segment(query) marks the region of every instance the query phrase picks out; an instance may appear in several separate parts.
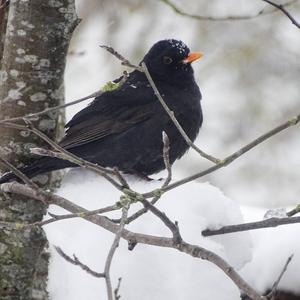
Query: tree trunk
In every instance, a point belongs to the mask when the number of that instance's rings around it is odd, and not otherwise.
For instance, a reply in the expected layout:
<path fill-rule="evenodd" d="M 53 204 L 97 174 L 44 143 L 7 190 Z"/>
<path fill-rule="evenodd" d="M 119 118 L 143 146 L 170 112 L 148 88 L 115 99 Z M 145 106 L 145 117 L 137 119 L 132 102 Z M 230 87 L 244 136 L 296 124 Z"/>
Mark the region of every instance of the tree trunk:
<path fill-rule="evenodd" d="M 7 4 L 6 6 L 6 0 L 0 0 L 0 65 L 1 67 L 2 55 L 3 57 L 4 40 L 6 29 L 8 6 Z"/>
<path fill-rule="evenodd" d="M 2 52 L 0 79 L 0 120 L 40 111 L 48 107 L 61 104 L 64 100 L 63 78 L 68 47 L 71 35 L 78 22 L 75 10 L 74 0 L 61 0 L 57 1 L 49 0 L 10 0 L 6 24 L 0 20 L 1 30 L 7 29 L 0 36 L 4 42 L 2 48 L 0 43 L 0 56 Z M 47 256 L 43 250 L 46 244 L 45 236 L 42 230 L 38 228 L 32 228 L 21 231 L 17 231 L 5 229 L 0 231 L 0 300 L 47 299 L 46 285 L 47 279 Z M 0 218 L 6 222 L 23 223 L 32 223 L 41 220 L 46 211 L 46 206 L 38 202 L 20 197 L 0 194 Z M 27 160 L 29 147 L 45 145 L 35 135 L 0 127 L 0 155 L 18 167 Z M 62 131 L 63 113 L 56 112 L 41 116 L 38 120 L 33 122 L 37 128 L 47 134 L 50 138 L 55 139 Z M 54 180 L 48 175 L 44 175 L 39 178 L 39 184 L 45 187 L 50 187 Z M 5 171 L 5 167 L 1 165 L 1 171 Z"/>

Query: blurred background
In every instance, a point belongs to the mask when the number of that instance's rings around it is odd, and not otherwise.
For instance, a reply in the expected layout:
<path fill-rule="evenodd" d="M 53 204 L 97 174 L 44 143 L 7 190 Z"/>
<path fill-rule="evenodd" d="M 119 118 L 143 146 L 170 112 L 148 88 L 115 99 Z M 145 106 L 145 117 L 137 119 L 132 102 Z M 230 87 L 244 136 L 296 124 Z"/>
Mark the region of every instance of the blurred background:
<path fill-rule="evenodd" d="M 201 149 L 219 158 L 223 158 L 260 135 L 292 117 L 300 112 L 300 30 L 294 26 L 286 16 L 261 0 L 213 0 L 209 1 L 171 0 L 179 9 L 190 14 L 216 18 L 237 17 L 246 17 L 242 20 L 199 20 L 180 15 L 162 0 L 77 0 L 78 15 L 82 20 L 73 37 L 68 58 L 66 74 L 66 100 L 71 101 L 96 91 L 107 82 L 120 76 L 124 69 L 116 59 L 98 46 L 102 44 L 111 46 L 134 63 L 138 63 L 151 46 L 160 39 L 171 38 L 182 39 L 192 50 L 204 52 L 204 57 L 194 64 L 195 76 L 203 95 L 202 104 L 204 115 L 204 123 L 196 142 Z M 300 200 L 300 148 L 299 127 L 295 126 L 272 138 L 243 156 L 230 165 L 200 180 L 208 181 L 222 189 L 226 195 L 243 205 L 266 207 L 270 208 L 297 204 Z M 174 164 L 174 176 L 178 179 L 202 170 L 211 164 L 191 150 L 183 158 Z M 295 0 L 286 8 L 296 19 L 300 20 L 300 1 Z M 89 102 L 84 102 L 68 109 L 67 114 L 68 119 Z"/>

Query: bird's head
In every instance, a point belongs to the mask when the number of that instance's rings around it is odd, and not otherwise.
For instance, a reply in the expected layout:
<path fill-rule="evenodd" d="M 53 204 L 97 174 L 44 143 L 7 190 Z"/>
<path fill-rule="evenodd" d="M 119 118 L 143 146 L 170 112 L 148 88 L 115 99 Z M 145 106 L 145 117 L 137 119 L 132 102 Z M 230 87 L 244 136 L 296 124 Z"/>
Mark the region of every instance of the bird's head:
<path fill-rule="evenodd" d="M 181 41 L 173 39 L 166 39 L 158 42 L 153 45 L 142 61 L 146 64 L 151 74 L 155 78 L 159 78 L 165 80 L 169 80 L 178 82 L 181 80 L 186 81 L 184 80 L 188 79 L 193 76 L 193 70 L 191 66 L 192 62 L 202 57 L 204 55 L 200 52 L 190 52 L 190 49 Z"/>

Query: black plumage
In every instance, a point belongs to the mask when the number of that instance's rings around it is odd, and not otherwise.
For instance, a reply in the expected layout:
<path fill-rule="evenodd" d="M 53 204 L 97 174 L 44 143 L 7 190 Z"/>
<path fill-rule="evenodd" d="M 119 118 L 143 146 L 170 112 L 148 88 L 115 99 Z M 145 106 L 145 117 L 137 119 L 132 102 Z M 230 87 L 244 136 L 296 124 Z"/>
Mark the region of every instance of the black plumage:
<path fill-rule="evenodd" d="M 172 163 L 179 158 L 188 150 L 188 146 L 156 97 L 144 73 L 136 70 L 129 74 L 128 78 L 119 88 L 104 93 L 100 96 L 95 98 L 93 102 L 74 116 L 66 125 L 66 133 L 60 144 L 63 148 L 84 159 L 98 164 L 104 167 L 116 167 L 123 172 L 149 175 L 164 170 L 162 132 L 166 132 L 170 141 L 170 162 Z M 191 62 L 200 57 L 199 53 L 191 52 L 183 42 L 171 39 L 160 41 L 153 45 L 142 61 L 146 64 L 157 87 L 165 101 L 191 140 L 195 140 L 202 123 L 202 114 L 200 102 L 201 94 L 195 81 Z M 30 177 L 43 173 L 68 167 L 77 167 L 73 163 L 56 158 L 44 157 L 36 160 L 31 164 L 19 169 Z M 0 178 L 0 183 L 16 178 L 13 174 L 8 173 Z"/>

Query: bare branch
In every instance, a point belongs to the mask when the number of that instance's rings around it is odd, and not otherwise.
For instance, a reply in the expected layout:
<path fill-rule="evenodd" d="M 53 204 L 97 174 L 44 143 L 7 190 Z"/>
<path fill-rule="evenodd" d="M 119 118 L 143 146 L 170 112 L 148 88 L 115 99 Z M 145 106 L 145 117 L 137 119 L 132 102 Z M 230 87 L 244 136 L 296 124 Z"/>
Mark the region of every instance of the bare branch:
<path fill-rule="evenodd" d="M 125 178 L 118 169 L 116 166 L 115 168 L 113 168 L 114 173 L 119 180 L 122 186 L 127 189 L 130 189 L 129 185 Z"/>
<path fill-rule="evenodd" d="M 237 232 L 253 230 L 265 228 L 275 227 L 283 225 L 291 224 L 300 223 L 300 217 L 293 217 L 279 218 L 273 217 L 275 218 L 270 218 L 262 221 L 252 222 L 234 225 L 231 225 L 225 226 L 215 230 L 209 229 L 202 231 L 202 235 L 205 236 L 210 236 L 224 234 L 232 233 Z"/>
<path fill-rule="evenodd" d="M 242 16 L 232 16 L 220 17 L 206 16 L 194 14 L 186 12 L 185 12 L 178 7 L 170 0 L 158 0 L 170 7 L 173 11 L 179 15 L 193 19 L 200 21 L 231 21 L 246 20 L 251 19 L 262 16 L 272 13 L 276 12 L 276 9 L 268 11 L 264 9 L 260 10 L 259 12 L 254 15 Z M 293 0 L 281 5 L 284 7 L 286 7 L 296 2 L 298 0 Z"/>
<path fill-rule="evenodd" d="M 155 215 L 169 228 L 173 235 L 173 239 L 175 244 L 179 244 L 182 240 L 182 238 L 180 234 L 179 229 L 176 223 L 174 223 L 167 217 L 165 213 L 161 212 L 161 211 L 146 200 L 141 200 L 142 203 L 147 210 L 149 210 Z"/>
<path fill-rule="evenodd" d="M 268 0 L 261 0 L 273 6 L 279 10 L 289 18 L 292 23 L 293 24 L 300 29 L 300 23 L 297 21 L 296 20 L 285 8 L 286 5 L 278 4 L 275 3 L 275 2 Z"/>
<path fill-rule="evenodd" d="M 69 102 L 65 104 L 52 107 L 46 109 L 42 111 L 35 113 L 31 113 L 23 116 L 11 118 L 3 120 L 0 120 L 0 123 L 9 122 L 13 122 L 23 120 L 24 118 L 29 120 L 33 120 L 38 119 L 39 116 L 46 114 L 50 112 L 58 110 L 63 109 L 69 106 L 74 105 L 83 101 L 99 96 L 103 93 L 102 91 L 98 91 L 91 94 L 82 98 Z"/>
<path fill-rule="evenodd" d="M 65 253 L 60 247 L 56 246 L 54 246 L 54 247 L 58 254 L 62 257 L 67 261 L 72 264 L 78 266 L 92 276 L 98 278 L 104 278 L 105 276 L 105 274 L 103 273 L 99 273 L 92 270 L 85 264 L 83 264 L 74 254 L 72 258 Z"/>
<path fill-rule="evenodd" d="M 266 299 L 275 300 L 275 296 L 277 291 L 278 286 L 284 274 L 287 270 L 288 266 L 290 263 L 294 255 L 293 254 L 289 256 L 285 264 L 276 281 L 275 281 L 271 290 L 268 294 Z"/>
<path fill-rule="evenodd" d="M 70 214 L 58 215 L 52 214 L 48 212 L 48 213 L 52 218 L 42 221 L 26 225 L 25 227 L 37 226 L 41 226 L 48 225 L 48 224 L 62 220 L 64 220 L 74 218 L 83 218 L 86 216 L 93 216 L 91 215 L 101 214 L 109 212 L 120 209 L 120 206 L 118 204 L 114 204 L 116 205 L 113 205 L 98 209 L 85 212 L 86 213 L 78 213 Z"/>
<path fill-rule="evenodd" d="M 163 151 L 163 156 L 165 167 L 167 171 L 167 176 L 162 187 L 164 187 L 168 186 L 172 179 L 172 167 L 170 163 L 169 157 L 170 145 L 169 139 L 167 134 L 163 130 L 162 134 L 163 146 L 164 144 Z"/>
<path fill-rule="evenodd" d="M 121 61 L 121 65 L 127 66 L 127 67 L 135 69 L 141 71 L 141 69 L 140 67 L 133 64 L 127 59 L 119 53 L 116 50 L 109 46 L 104 45 L 100 45 L 100 47 L 104 49 Z"/>
<path fill-rule="evenodd" d="M 119 278 L 118 279 L 118 284 L 114 291 L 114 294 L 115 300 L 119 300 L 121 297 L 119 294 L 120 287 L 122 279 L 121 277 Z"/>
<path fill-rule="evenodd" d="M 116 235 L 112 245 L 109 252 L 106 260 L 104 273 L 105 275 L 106 284 L 107 290 L 108 300 L 114 300 L 113 297 L 113 293 L 110 276 L 110 268 L 112 261 L 114 255 L 116 250 L 119 245 L 119 242 L 121 238 L 123 230 L 124 230 L 125 224 L 127 217 L 129 207 L 128 206 L 124 206 L 122 210 L 122 215 L 120 225 L 116 233 Z"/>
<path fill-rule="evenodd" d="M 290 217 L 294 215 L 299 213 L 300 211 L 300 204 L 299 204 L 297 205 L 296 206 L 296 207 L 290 211 L 285 214 L 289 217 Z"/>
<path fill-rule="evenodd" d="M 12 172 L 20 179 L 26 184 L 36 189 L 38 186 L 29 178 L 23 173 L 20 171 L 15 167 L 8 161 L 5 158 L 1 157 L 0 156 L 0 161 L 6 166 L 8 167 L 11 172 Z"/>

